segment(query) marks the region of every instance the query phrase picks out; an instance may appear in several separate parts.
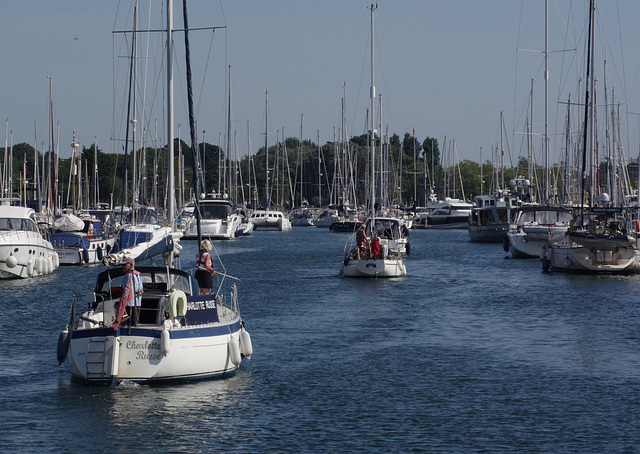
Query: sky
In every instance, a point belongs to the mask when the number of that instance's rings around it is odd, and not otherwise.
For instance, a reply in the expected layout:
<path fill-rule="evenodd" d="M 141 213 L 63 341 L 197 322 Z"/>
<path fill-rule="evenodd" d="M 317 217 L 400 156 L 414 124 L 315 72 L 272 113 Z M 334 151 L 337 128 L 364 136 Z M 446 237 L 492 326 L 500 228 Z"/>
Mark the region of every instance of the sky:
<path fill-rule="evenodd" d="M 507 161 L 526 155 L 525 122 L 530 115 L 534 159 L 541 161 L 544 126 L 544 0 L 378 0 L 375 12 L 375 92 L 382 95 L 382 130 L 400 136 L 413 131 L 421 143 L 427 136 L 438 139 L 445 164 L 457 160 L 490 161 L 504 148 Z M 189 27 L 222 27 L 190 32 L 194 93 L 199 140 L 214 144 L 225 141 L 229 66 L 231 77 L 231 150 L 241 156 L 264 145 L 265 95 L 268 91 L 268 141 L 271 146 L 282 134 L 311 141 L 330 142 L 342 131 L 342 98 L 345 102 L 346 134 L 363 135 L 369 106 L 370 64 L 370 1 L 356 0 L 225 0 L 189 1 Z M 96 140 L 100 149 L 107 152 L 122 150 L 128 82 L 130 34 L 113 32 L 131 29 L 133 1 L 35 0 L 4 3 L 0 17 L 1 54 L 5 69 L 0 76 L 0 109 L 15 143 L 26 142 L 49 148 L 49 84 L 52 80 L 56 144 L 62 157 L 70 156 L 73 130 L 80 145 L 88 147 Z M 605 79 L 609 104 L 620 103 L 620 136 L 626 153 L 634 158 L 638 155 L 640 114 L 638 28 L 633 21 L 640 17 L 640 3 L 636 0 L 598 0 L 595 67 L 597 100 L 604 105 Z M 574 104 L 584 97 L 587 1 L 549 0 L 549 33 L 548 130 L 552 162 L 561 159 L 569 94 Z M 144 108 L 144 128 L 138 125 L 137 137 L 161 141 L 164 129 L 164 53 L 159 32 L 139 38 L 137 66 L 139 113 Z M 175 135 L 189 143 L 183 33 L 176 30 L 174 59 Z M 163 27 L 164 4 L 158 1 L 140 0 L 139 29 Z M 174 29 L 183 29 L 182 2 L 174 2 Z M 578 105 L 570 109 L 575 126 L 583 115 Z M 601 118 L 609 116 L 602 107 Z"/>

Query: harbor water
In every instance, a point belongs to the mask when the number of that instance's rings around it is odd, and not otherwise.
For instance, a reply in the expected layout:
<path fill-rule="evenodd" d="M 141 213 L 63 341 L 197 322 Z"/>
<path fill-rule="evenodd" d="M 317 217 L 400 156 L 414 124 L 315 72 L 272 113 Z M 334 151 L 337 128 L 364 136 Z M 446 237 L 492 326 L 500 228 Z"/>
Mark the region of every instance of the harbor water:
<path fill-rule="evenodd" d="M 640 276 L 590 276 L 543 273 L 539 260 L 507 259 L 501 244 L 470 244 L 466 231 L 410 231 L 411 255 L 406 259 L 407 277 L 398 279 L 350 279 L 337 276 L 347 236 L 315 228 L 295 228 L 288 232 L 255 231 L 251 236 L 214 244 L 228 274 L 237 277 L 241 312 L 253 340 L 254 354 L 235 375 L 225 379 L 161 386 L 123 384 L 115 388 L 92 386 L 71 380 L 66 362 L 59 366 L 56 359 L 57 336 L 69 318 L 72 295 L 89 292 L 101 267 L 59 267 L 52 276 L 0 282 L 1 331 L 0 346 L 0 452 L 254 452 L 440 452 L 589 453 L 640 452 L 640 310 L 639 300 Z M 183 241 L 182 269 L 194 268 L 196 243 Z"/>

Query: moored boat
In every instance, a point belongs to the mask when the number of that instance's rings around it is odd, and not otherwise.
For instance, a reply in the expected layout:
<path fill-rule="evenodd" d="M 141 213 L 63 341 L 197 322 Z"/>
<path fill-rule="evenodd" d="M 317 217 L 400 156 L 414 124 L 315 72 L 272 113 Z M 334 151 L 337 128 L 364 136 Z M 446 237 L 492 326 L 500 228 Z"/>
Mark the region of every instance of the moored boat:
<path fill-rule="evenodd" d="M 35 211 L 30 208 L 6 205 L 0 205 L 0 278 L 26 278 L 50 274 L 59 266 L 59 258 L 51 243 L 43 237 L 38 228 L 35 219 Z"/>

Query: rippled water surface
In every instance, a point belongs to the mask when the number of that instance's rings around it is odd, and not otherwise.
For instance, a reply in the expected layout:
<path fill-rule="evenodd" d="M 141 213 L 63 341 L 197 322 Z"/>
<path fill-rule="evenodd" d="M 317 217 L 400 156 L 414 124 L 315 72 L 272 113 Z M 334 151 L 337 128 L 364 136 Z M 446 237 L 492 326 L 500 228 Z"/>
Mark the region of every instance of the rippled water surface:
<path fill-rule="evenodd" d="M 66 363 L 59 367 L 55 357 L 57 337 L 69 316 L 71 294 L 89 292 L 101 267 L 59 268 L 53 276 L 21 281 L 1 281 L 0 396 L 0 452 L 501 452 L 640 452 L 640 357 L 639 276 L 614 277 L 544 274 L 538 260 L 507 260 L 500 244 L 470 244 L 466 231 L 411 231 L 407 278 L 388 280 L 343 279 L 337 274 L 347 236 L 313 228 L 295 228 L 290 232 L 254 232 L 252 236 L 215 245 L 228 273 L 239 278 L 240 306 L 253 340 L 254 354 L 232 378 L 170 386 L 122 385 L 114 389 L 85 385 L 71 380 Z M 183 241 L 182 266 L 186 269 L 194 266 L 195 243 Z"/>

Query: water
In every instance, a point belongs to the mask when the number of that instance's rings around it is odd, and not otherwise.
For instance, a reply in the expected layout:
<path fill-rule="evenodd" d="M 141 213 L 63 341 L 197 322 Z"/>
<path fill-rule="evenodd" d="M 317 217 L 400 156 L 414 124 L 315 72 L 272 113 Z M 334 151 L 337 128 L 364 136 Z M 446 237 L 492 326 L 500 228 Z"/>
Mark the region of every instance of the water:
<path fill-rule="evenodd" d="M 637 298 L 640 277 L 599 277 L 542 273 L 539 261 L 505 259 L 501 244 L 469 244 L 466 231 L 411 231 L 411 256 L 406 260 L 408 277 L 394 280 L 341 279 L 337 274 L 347 236 L 313 228 L 295 228 L 290 232 L 254 232 L 253 236 L 215 245 L 229 273 L 239 278 L 240 307 L 253 341 L 255 355 L 232 378 L 171 386 L 122 385 L 115 389 L 85 385 L 71 380 L 66 363 L 59 367 L 55 358 L 57 337 L 69 316 L 71 294 L 90 291 L 100 267 L 61 268 L 52 276 L 29 280 L 0 282 L 0 306 L 3 310 L 0 353 L 0 451 L 9 452 L 455 452 L 639 452 L 640 400 L 639 312 Z M 183 241 L 183 267 L 193 266 L 196 243 Z"/>

